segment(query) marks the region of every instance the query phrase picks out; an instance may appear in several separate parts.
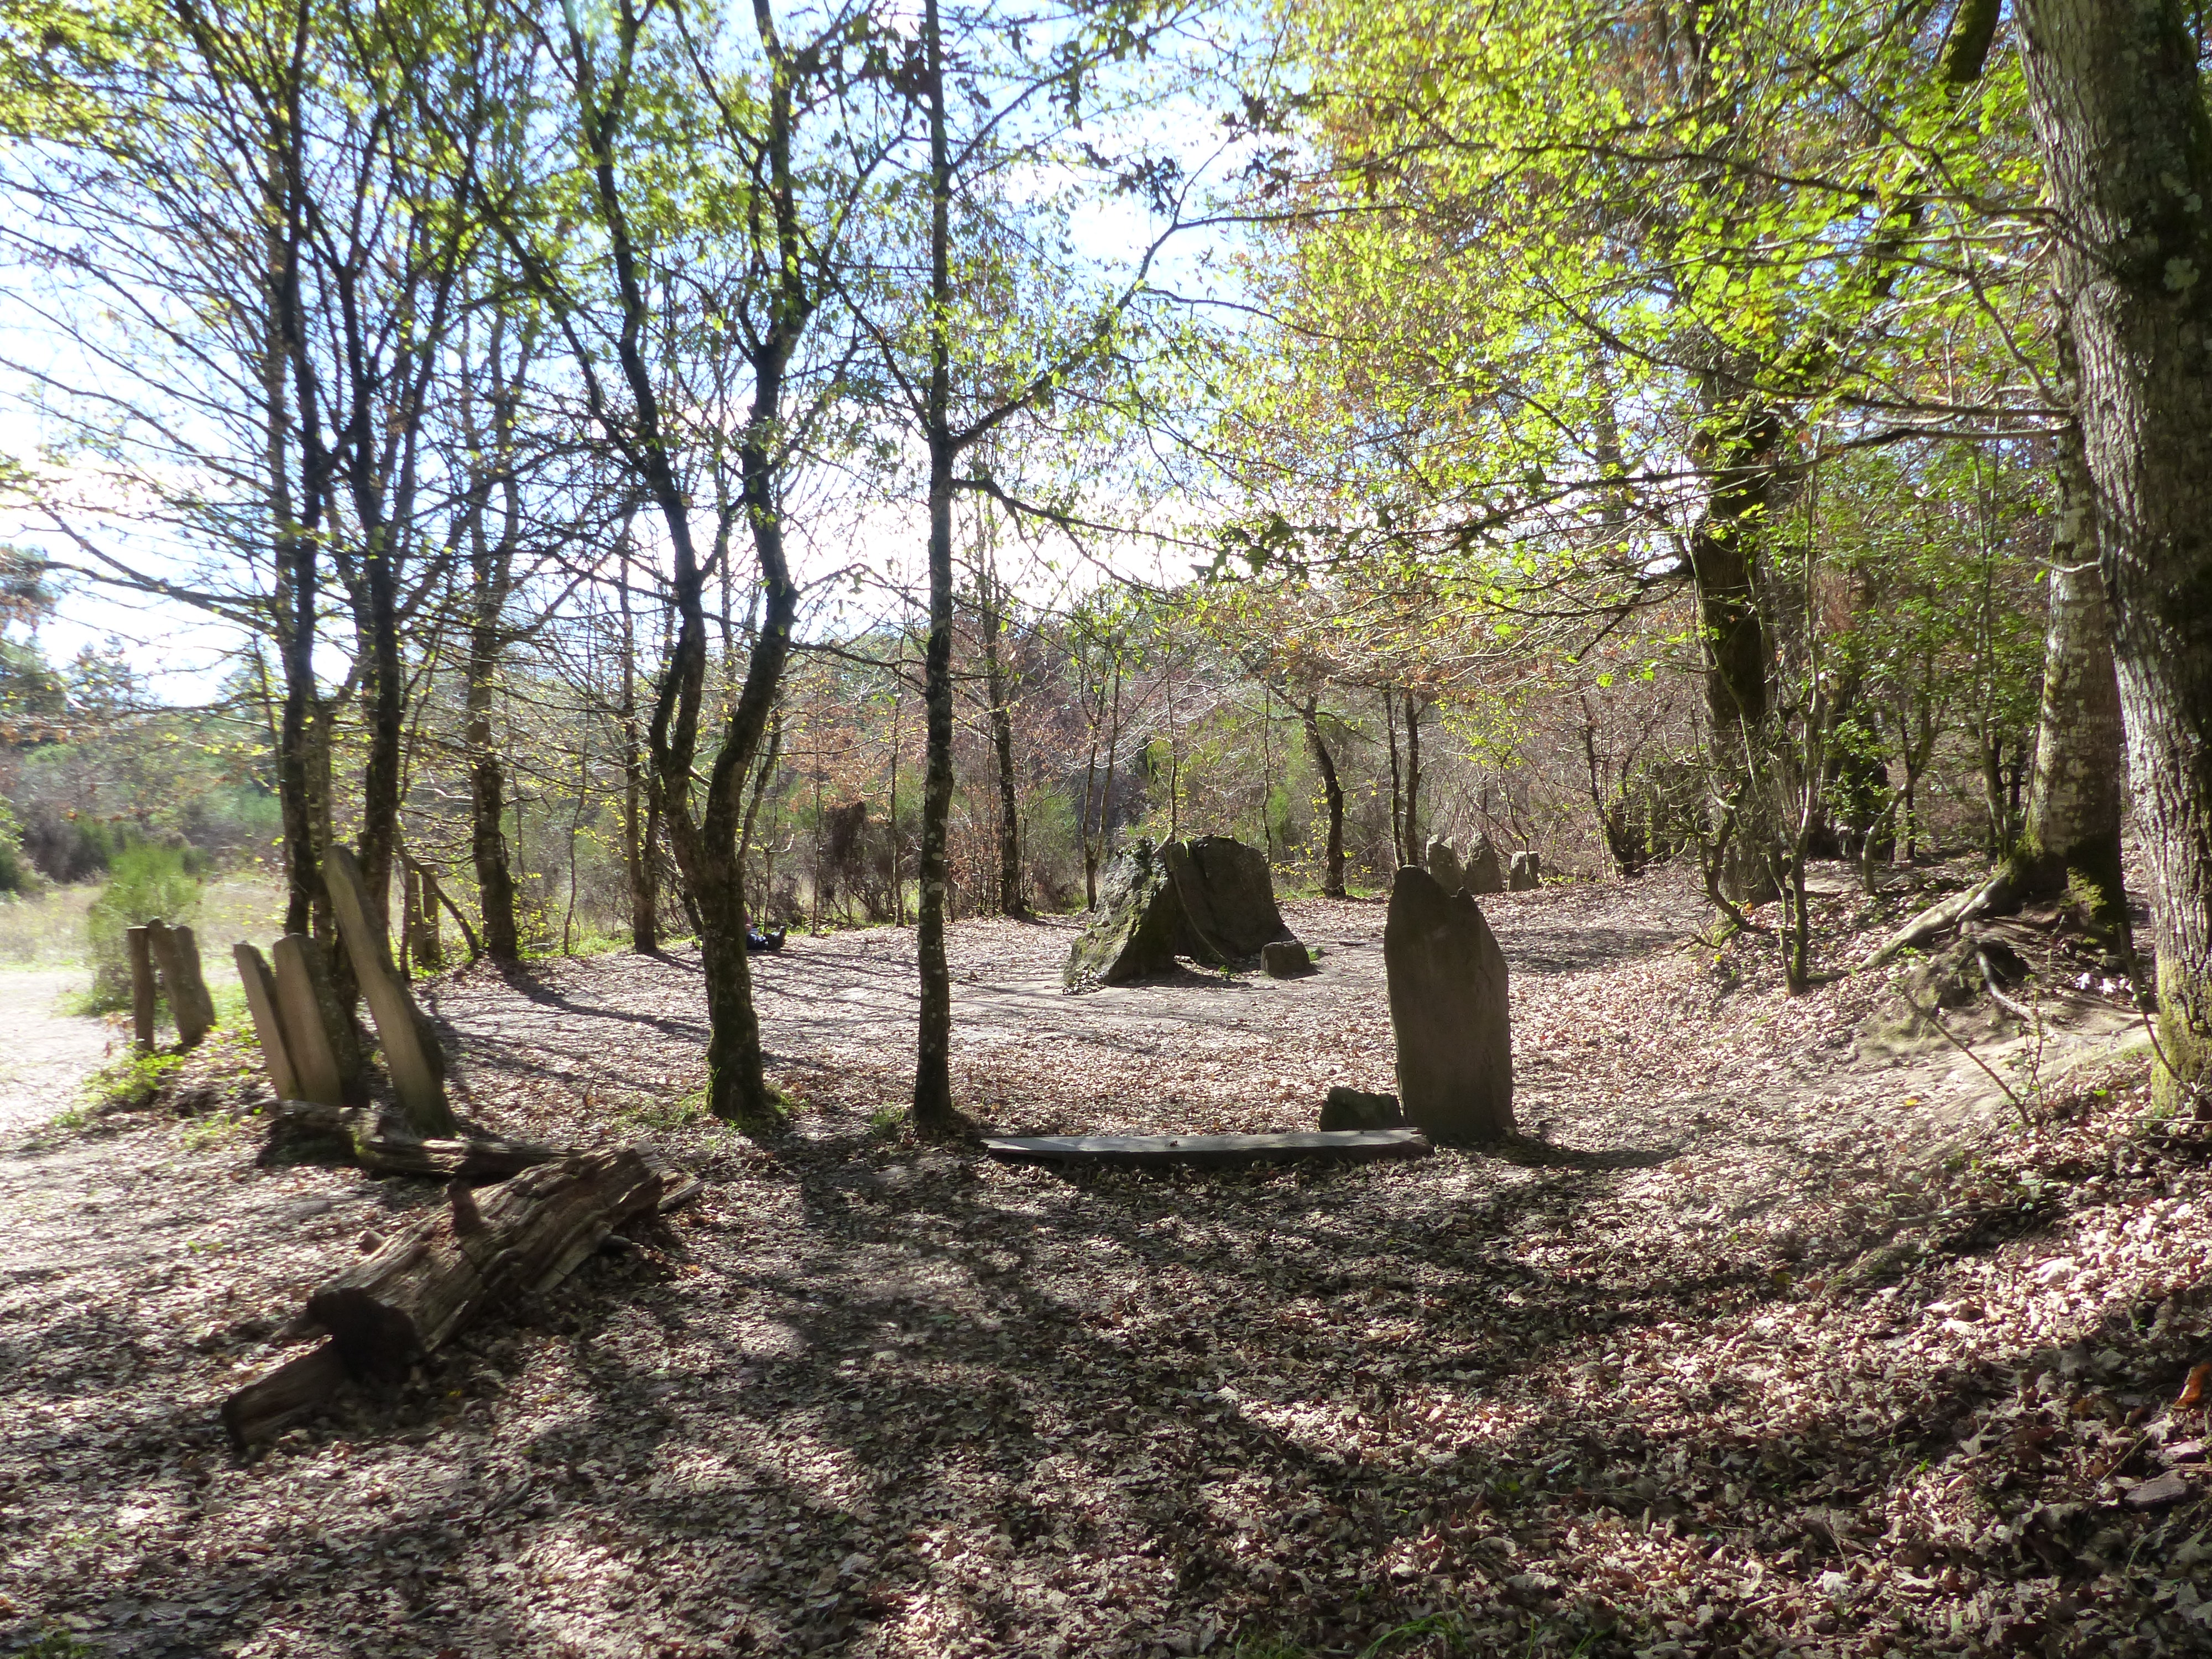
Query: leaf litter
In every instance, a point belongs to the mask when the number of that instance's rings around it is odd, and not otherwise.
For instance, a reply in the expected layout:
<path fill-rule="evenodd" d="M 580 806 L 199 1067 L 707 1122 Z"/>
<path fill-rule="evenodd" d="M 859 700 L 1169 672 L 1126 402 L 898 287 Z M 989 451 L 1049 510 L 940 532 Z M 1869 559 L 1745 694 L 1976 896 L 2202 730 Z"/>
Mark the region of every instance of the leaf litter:
<path fill-rule="evenodd" d="M 2089 1054 L 2026 1133 L 1988 1081 L 1947 1046 L 1877 1067 L 1856 1046 L 1884 988 L 1850 979 L 1792 1000 L 1760 940 L 1686 949 L 1698 909 L 1657 877 L 1486 901 L 1512 967 L 1520 1143 L 1401 1164 L 1065 1176 L 915 1142 L 897 1125 L 912 1017 L 911 935 L 887 929 L 804 940 L 757 966 L 772 1073 L 795 1102 L 792 1133 L 757 1146 L 702 1119 L 696 957 L 611 956 L 453 975 L 427 992 L 454 1042 L 462 1109 L 489 1128 L 562 1141 L 647 1140 L 709 1177 L 702 1202 L 590 1265 L 553 1297 L 482 1327 L 393 1394 L 358 1399 L 240 1462 L 215 1425 L 220 1398 L 313 1337 L 292 1322 L 307 1289 L 437 1197 L 434 1188 L 270 1157 L 252 1115 L 251 1048 L 219 1038 L 185 1073 L 191 1118 L 143 1114 L 33 1137 L 0 1157 L 11 1244 L 0 1268 L 0 1645 L 131 1655 L 1310 1654 L 2154 1654 L 2212 1651 L 2204 1410 L 2212 1185 L 2194 1137 L 2147 1121 L 2140 1056 Z M 957 1093 L 975 1120 L 1010 1132 L 1236 1132 L 1308 1127 L 1328 1085 L 1391 1086 L 1377 903 L 1287 905 L 1322 971 L 1299 982 L 1210 973 L 1077 997 L 1056 990 L 1069 925 L 977 921 L 954 928 Z M 1879 930 L 1832 904 L 1838 961 Z"/>

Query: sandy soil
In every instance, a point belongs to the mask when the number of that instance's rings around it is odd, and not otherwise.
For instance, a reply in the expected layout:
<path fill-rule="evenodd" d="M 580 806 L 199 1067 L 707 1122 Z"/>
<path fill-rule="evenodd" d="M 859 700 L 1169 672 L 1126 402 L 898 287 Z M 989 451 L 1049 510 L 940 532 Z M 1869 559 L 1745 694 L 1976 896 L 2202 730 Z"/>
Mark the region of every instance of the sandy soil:
<path fill-rule="evenodd" d="M 86 988 L 90 975 L 81 969 L 0 969 L 0 1140 L 49 1120 L 70 1103 L 77 1081 L 106 1056 L 118 1036 L 114 1030 L 100 1020 L 70 1016 L 58 1012 L 64 997 Z"/>

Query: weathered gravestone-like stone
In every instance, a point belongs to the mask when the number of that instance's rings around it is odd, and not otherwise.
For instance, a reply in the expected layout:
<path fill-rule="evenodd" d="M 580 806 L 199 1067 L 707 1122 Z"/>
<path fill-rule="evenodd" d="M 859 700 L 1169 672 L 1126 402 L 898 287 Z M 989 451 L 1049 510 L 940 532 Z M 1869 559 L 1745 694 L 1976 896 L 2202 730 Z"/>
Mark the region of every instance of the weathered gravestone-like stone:
<path fill-rule="evenodd" d="M 1298 977 L 1313 970 L 1313 962 L 1308 948 L 1299 940 L 1273 940 L 1262 946 L 1261 955 L 1263 971 L 1270 977 L 1282 979 Z"/>
<path fill-rule="evenodd" d="M 1220 965 L 1250 959 L 1271 942 L 1290 939 L 1272 894 L 1272 879 L 1264 854 L 1227 836 L 1153 845 L 1143 837 L 1132 843 L 1109 866 L 1102 884 L 1098 914 L 1073 945 L 1063 977 L 1069 988 L 1117 984 L 1172 970 L 1177 955 Z"/>
<path fill-rule="evenodd" d="M 274 975 L 257 947 L 241 940 L 234 945 L 234 955 L 270 1081 L 279 1100 L 303 1099 L 283 1029 Z"/>
<path fill-rule="evenodd" d="M 1540 854 L 1534 850 L 1515 852 L 1512 856 L 1509 872 L 1508 887 L 1510 891 L 1534 890 L 1539 887 L 1540 879 Z"/>
<path fill-rule="evenodd" d="M 1179 952 L 1208 962 L 1226 963 L 1256 956 L 1266 944 L 1291 937 L 1273 896 L 1271 872 L 1264 853 L 1230 837 L 1214 836 L 1166 843 L 1160 851 L 1183 908 L 1185 929 L 1177 944 Z"/>
<path fill-rule="evenodd" d="M 1465 886 L 1466 878 L 1455 853 L 1448 842 L 1441 838 L 1433 838 L 1426 844 L 1425 860 L 1427 870 L 1447 893 L 1461 890 Z"/>
<path fill-rule="evenodd" d="M 1480 910 L 1467 891 L 1447 895 L 1432 877 L 1411 866 L 1399 870 L 1394 884 L 1383 939 L 1388 998 L 1396 1050 L 1398 1091 L 1407 1118 L 1435 1139 L 1458 1142 L 1492 1140 L 1513 1133 L 1511 1060 L 1505 959 Z"/>
<path fill-rule="evenodd" d="M 152 1054 L 155 1039 L 158 988 L 147 928 L 143 925 L 126 929 L 126 942 L 132 977 L 132 1012 L 135 1047 L 141 1053 Z"/>
<path fill-rule="evenodd" d="M 213 1000 L 205 985 L 194 936 L 188 926 L 170 927 L 157 918 L 146 923 L 146 936 L 153 960 L 157 966 L 182 1048 L 197 1047 L 214 1024 Z"/>
<path fill-rule="evenodd" d="M 435 1034 L 416 1006 L 392 960 L 388 940 L 356 860 L 346 848 L 333 846 L 325 856 L 325 880 L 342 939 L 376 1026 L 386 1063 L 403 1115 L 414 1132 L 427 1138 L 451 1136 L 458 1127 L 444 1094 L 444 1054 Z"/>
<path fill-rule="evenodd" d="M 1462 870 L 1464 890 L 1479 896 L 1505 891 L 1504 867 L 1496 848 L 1486 835 L 1477 834 Z"/>
<path fill-rule="evenodd" d="M 349 1014 L 339 1006 L 319 944 L 309 935 L 287 934 L 273 945 L 276 1006 L 300 1098 L 319 1105 L 337 1107 L 358 1092 L 360 1058 Z"/>
<path fill-rule="evenodd" d="M 1407 1121 L 1398 1097 L 1392 1094 L 1364 1091 L 1337 1085 L 1328 1091 L 1320 1115 L 1318 1127 L 1324 1132 L 1390 1129 L 1405 1126 Z"/>

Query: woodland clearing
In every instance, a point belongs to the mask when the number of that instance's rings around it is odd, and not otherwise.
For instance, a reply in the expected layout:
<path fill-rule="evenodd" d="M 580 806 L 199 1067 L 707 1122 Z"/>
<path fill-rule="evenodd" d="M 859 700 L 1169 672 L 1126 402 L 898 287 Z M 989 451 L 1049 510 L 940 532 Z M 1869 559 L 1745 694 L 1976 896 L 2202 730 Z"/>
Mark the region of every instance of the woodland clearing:
<path fill-rule="evenodd" d="M 694 956 L 610 956 L 457 974 L 423 989 L 456 1048 L 456 1104 L 483 1126 L 547 1139 L 647 1139 L 709 1178 L 707 1197 L 633 1249 L 601 1256 L 548 1302 L 474 1331 L 392 1397 L 360 1400 L 240 1462 L 216 1424 L 222 1395 L 276 1361 L 302 1293 L 437 1190 L 264 1155 L 239 1082 L 252 1052 L 222 1035 L 188 1063 L 174 1107 L 17 1137 L 0 1161 L 11 1244 L 0 1273 L 0 1642 L 46 1653 L 404 1655 L 1608 1653 L 2196 1652 L 2212 1648 L 2201 1411 L 2170 1406 L 2212 1343 L 2203 1288 L 2212 1183 L 2192 1143 L 2147 1121 L 2141 1056 L 2090 1048 L 2035 1128 L 1948 1045 L 1879 1065 L 1856 1060 L 1853 1034 L 1881 988 L 1847 979 L 1789 997 L 1770 941 L 1688 948 L 1699 907 L 1663 873 L 1486 900 L 1511 966 L 1521 1144 L 1399 1164 L 1075 1177 L 915 1141 L 896 1112 L 908 1067 L 912 933 L 886 928 L 802 940 L 757 963 L 771 1073 L 796 1100 L 792 1132 L 756 1145 L 689 1105 L 704 1036 Z M 975 1119 L 1014 1133 L 1306 1127 L 1328 1084 L 1389 1086 L 1377 902 L 1306 901 L 1284 908 L 1322 962 L 1310 980 L 1205 974 L 1073 997 L 1056 989 L 1073 922 L 975 921 L 952 929 L 958 1096 Z M 1840 951 L 1875 937 L 1899 908 L 1843 893 L 1823 902 Z"/>

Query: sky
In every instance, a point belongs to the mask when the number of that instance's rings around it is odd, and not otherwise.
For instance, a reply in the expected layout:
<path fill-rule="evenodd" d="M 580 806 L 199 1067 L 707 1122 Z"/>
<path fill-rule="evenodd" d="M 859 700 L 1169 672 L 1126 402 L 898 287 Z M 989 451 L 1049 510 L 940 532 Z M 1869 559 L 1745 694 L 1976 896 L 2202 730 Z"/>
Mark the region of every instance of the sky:
<path fill-rule="evenodd" d="M 86 649 L 116 651 L 141 677 L 159 701 L 190 704 L 210 700 L 245 643 L 236 629 L 185 604 L 128 592 L 105 583 L 65 579 L 58 611 L 42 624 L 38 639 L 50 660 L 63 661 Z M 796 560 L 803 580 L 856 565 L 875 572 L 878 583 L 860 593 L 827 594 L 814 613 L 817 628 L 836 629 L 894 606 L 884 587 L 920 584 L 927 529 L 920 502 L 911 500 L 848 501 L 809 521 L 793 523 Z M 1122 147 L 1167 150 L 1212 188 L 1224 185 L 1242 157 L 1203 99 L 1184 93 L 1120 136 Z M 1142 199 L 1124 196 L 1076 200 L 1067 224 L 1077 253 L 1103 269 L 1121 267 L 1157 233 L 1158 222 Z M 70 385 L 99 386 L 101 373 L 64 340 L 19 312 L 0 325 L 0 356 Z M 1229 234 L 1209 230 L 1186 233 L 1169 246 L 1155 266 L 1155 283 L 1184 295 L 1214 293 L 1234 275 L 1219 256 L 1230 244 Z M 1012 572 L 1031 602 L 1048 603 L 1106 574 L 1063 538 L 1046 535 L 1029 559 L 1015 550 Z M 37 377 L 0 370 L 0 454 L 33 462 L 54 433 L 40 415 Z M 1125 540 L 1110 552 L 1117 574 L 1152 583 L 1188 575 L 1191 556 L 1138 538 Z M 0 507 L 0 540 L 83 562 L 40 517 Z M 195 556 L 183 544 L 139 534 L 131 542 L 143 566 L 172 577 L 187 574 Z M 1146 510 L 1129 500 L 1109 498 L 1085 502 L 1086 516 L 1115 523 Z M 1038 198 L 1072 195 L 1071 184 L 1039 170 L 1030 181 Z M 92 516 L 81 526 L 96 537 L 131 535 L 120 523 Z M 324 654 L 322 668 L 334 677 L 343 672 L 344 652 L 335 643 Z"/>

